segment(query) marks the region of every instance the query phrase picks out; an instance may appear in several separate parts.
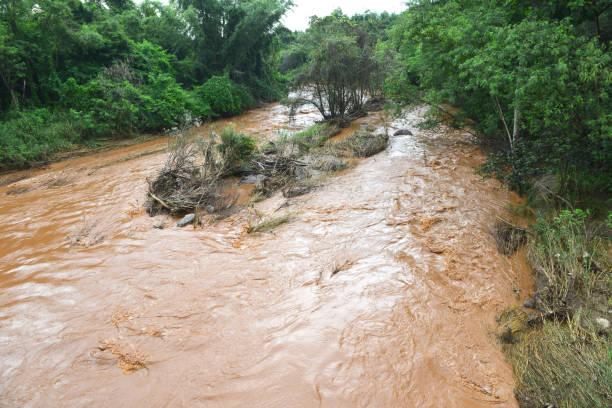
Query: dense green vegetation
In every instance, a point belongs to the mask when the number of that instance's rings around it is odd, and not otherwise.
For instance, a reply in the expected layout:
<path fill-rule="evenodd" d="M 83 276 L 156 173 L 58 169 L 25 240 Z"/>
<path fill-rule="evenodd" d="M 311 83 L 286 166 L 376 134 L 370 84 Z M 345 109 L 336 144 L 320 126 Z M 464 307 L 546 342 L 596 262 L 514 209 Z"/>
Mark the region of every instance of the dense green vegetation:
<path fill-rule="evenodd" d="M 434 104 L 445 102 L 462 108 L 459 119 L 470 118 L 479 134 L 500 148 L 483 169 L 484 174 L 496 176 L 520 192 L 527 192 L 535 179 L 549 173 L 557 176 L 559 194 L 579 198 L 590 192 L 612 192 L 612 55 L 609 50 L 609 42 L 612 37 L 610 3 L 603 1 L 450 0 L 446 1 L 413 1 L 392 30 L 391 50 L 396 52 L 395 73 L 387 78 L 387 91 L 401 99 L 418 98 Z"/>
<path fill-rule="evenodd" d="M 279 99 L 285 82 L 277 70 L 279 20 L 291 4 L 285 0 L 250 0 L 235 2 L 212 0 L 183 0 L 166 5 L 148 0 L 138 5 L 131 0 L 8 0 L 0 4 L 0 168 L 21 166 L 29 161 L 44 159 L 49 153 L 100 138 L 129 136 L 144 131 L 157 131 L 191 121 L 238 114 L 259 102 Z"/>

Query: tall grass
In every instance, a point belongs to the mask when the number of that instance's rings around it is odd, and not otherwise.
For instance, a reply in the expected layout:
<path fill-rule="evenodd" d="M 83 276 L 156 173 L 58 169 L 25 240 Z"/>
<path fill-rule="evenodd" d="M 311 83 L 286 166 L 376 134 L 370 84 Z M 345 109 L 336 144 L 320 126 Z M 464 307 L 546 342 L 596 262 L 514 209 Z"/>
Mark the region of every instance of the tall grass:
<path fill-rule="evenodd" d="M 602 336 L 581 326 L 580 318 L 577 316 L 569 322 L 544 321 L 541 327 L 526 332 L 519 342 L 504 345 L 503 349 L 507 357 L 512 364 L 516 380 L 515 393 L 521 407 L 530 408 L 552 407 L 559 408 L 608 408 L 612 399 L 612 344 L 608 336 Z"/>
<path fill-rule="evenodd" d="M 551 219 L 539 218 L 533 227 L 535 236 L 528 246 L 528 260 L 533 268 L 536 280 L 536 306 L 544 313 L 559 313 L 572 312 L 582 307 L 589 307 L 594 290 L 610 291 L 610 271 L 605 269 L 610 265 L 604 239 L 598 235 L 594 224 L 588 223 L 588 212 L 580 210 L 564 210 Z"/>
<path fill-rule="evenodd" d="M 513 367 L 516 380 L 515 393 L 521 407 L 535 408 L 546 407 L 564 408 L 609 407 L 612 400 L 612 332 L 598 321 L 609 317 L 612 288 L 612 264 L 610 254 L 610 242 L 600 230 L 604 227 L 589 220 L 589 211 L 573 210 L 563 210 L 552 216 L 540 216 L 532 227 L 527 246 L 528 260 L 533 269 L 535 280 L 535 303 L 538 313 L 530 314 L 518 308 L 511 308 L 500 315 L 501 330 L 499 335 L 504 353 Z"/>

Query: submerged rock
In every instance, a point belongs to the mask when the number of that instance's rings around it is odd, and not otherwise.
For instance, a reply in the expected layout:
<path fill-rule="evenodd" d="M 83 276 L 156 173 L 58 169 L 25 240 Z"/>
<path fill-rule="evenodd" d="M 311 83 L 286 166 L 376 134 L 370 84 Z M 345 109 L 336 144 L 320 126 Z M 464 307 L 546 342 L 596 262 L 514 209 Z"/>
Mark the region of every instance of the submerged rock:
<path fill-rule="evenodd" d="M 163 221 L 161 221 L 153 225 L 153 228 L 158 229 L 164 229 L 165 227 L 165 222 Z"/>
<path fill-rule="evenodd" d="M 176 225 L 177 227 L 181 227 L 185 226 L 194 222 L 195 218 L 195 214 L 186 214 Z"/>
<path fill-rule="evenodd" d="M 413 135 L 411 131 L 407 129 L 400 129 L 395 132 L 394 132 L 393 136 L 408 135 Z"/>
<path fill-rule="evenodd" d="M 265 175 L 261 174 L 256 174 L 254 175 L 248 175 L 242 178 L 238 183 L 239 184 L 252 184 L 257 185 L 262 183 L 265 178 Z"/>

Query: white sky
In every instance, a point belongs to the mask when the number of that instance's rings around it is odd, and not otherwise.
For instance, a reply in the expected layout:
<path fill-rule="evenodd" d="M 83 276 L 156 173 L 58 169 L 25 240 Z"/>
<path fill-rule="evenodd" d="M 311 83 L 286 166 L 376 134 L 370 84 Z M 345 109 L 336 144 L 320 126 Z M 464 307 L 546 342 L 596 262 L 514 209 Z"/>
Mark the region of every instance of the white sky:
<path fill-rule="evenodd" d="M 378 12 L 386 11 L 390 13 L 394 12 L 398 13 L 406 9 L 405 4 L 406 0 L 312 0 L 294 0 L 295 6 L 283 17 L 283 22 L 290 30 L 303 30 L 307 28 L 310 16 L 316 15 L 322 17 L 329 15 L 334 10 L 338 7 L 342 9 L 343 13 L 350 16 L 357 13 L 361 13 L 367 10 Z"/>
<path fill-rule="evenodd" d="M 357 13 L 361 13 L 367 10 L 375 12 L 381 12 L 386 11 L 390 13 L 399 13 L 407 8 L 404 4 L 407 0 L 294 0 L 295 6 L 285 16 L 282 21 L 285 26 L 292 30 L 304 30 L 308 27 L 309 17 L 315 15 L 323 17 L 328 15 L 337 8 L 341 8 L 344 14 L 351 16 Z M 162 3 L 168 4 L 168 0 L 161 0 Z M 144 0 L 136 0 L 138 4 Z"/>

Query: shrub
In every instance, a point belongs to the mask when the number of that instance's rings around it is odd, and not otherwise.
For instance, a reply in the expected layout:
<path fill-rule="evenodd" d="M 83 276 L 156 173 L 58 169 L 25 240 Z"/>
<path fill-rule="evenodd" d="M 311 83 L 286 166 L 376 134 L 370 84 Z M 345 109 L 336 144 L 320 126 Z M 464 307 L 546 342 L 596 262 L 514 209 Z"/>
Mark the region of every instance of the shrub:
<path fill-rule="evenodd" d="M 0 159 L 1 167 L 7 168 L 21 166 L 29 161 L 46 159 L 50 153 L 69 148 L 81 140 L 82 124 L 77 118 L 67 113 L 54 113 L 46 109 L 37 109 L 35 110 L 16 113 L 14 117 L 4 122 L 0 122 Z"/>
<path fill-rule="evenodd" d="M 251 136 L 243 134 L 236 133 L 235 128 L 230 126 L 225 128 L 221 134 L 221 143 L 216 147 L 225 159 L 229 168 L 233 168 L 249 160 L 252 156 L 256 146 L 256 142 Z"/>
<path fill-rule="evenodd" d="M 205 120 L 209 120 L 216 116 L 211 107 L 208 103 L 198 96 L 197 92 L 191 91 L 186 91 L 186 106 L 192 118 L 195 118 Z"/>
<path fill-rule="evenodd" d="M 187 94 L 176 82 L 174 78 L 169 74 L 160 74 L 151 78 L 149 83 L 143 87 L 143 94 L 141 97 L 141 101 L 143 113 L 142 123 L 137 124 L 140 129 L 158 130 L 167 127 L 177 126 L 184 118 L 187 111 Z"/>
<path fill-rule="evenodd" d="M 217 115 L 225 117 L 239 114 L 253 105 L 252 97 L 247 89 L 243 86 L 236 84 L 230 80 L 228 76 L 213 76 L 202 85 L 195 90 L 205 103 L 209 104 L 212 109 Z"/>

